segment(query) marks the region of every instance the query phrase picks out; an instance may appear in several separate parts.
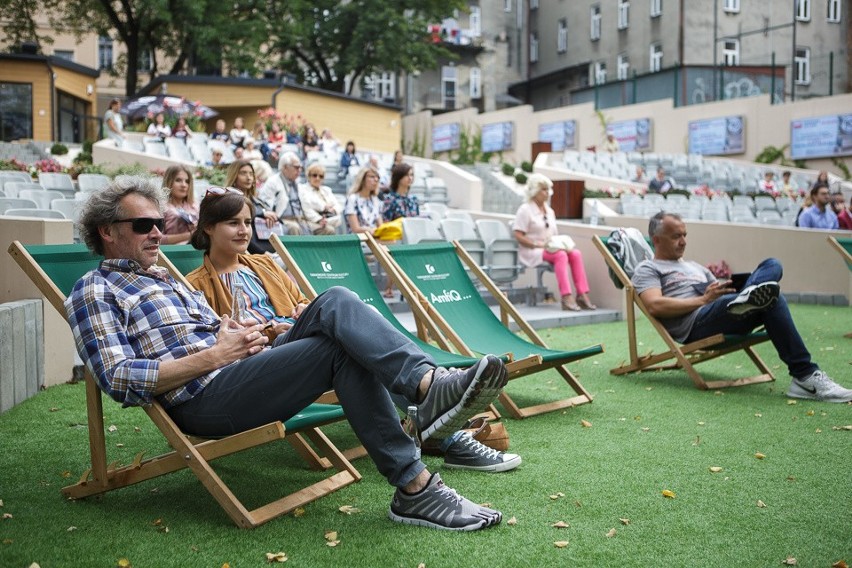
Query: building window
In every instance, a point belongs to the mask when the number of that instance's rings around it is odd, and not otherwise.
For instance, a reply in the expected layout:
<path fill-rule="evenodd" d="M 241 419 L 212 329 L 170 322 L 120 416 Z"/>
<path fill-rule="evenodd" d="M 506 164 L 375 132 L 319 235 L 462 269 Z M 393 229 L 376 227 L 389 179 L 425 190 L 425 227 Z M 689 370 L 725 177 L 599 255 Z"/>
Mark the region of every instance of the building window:
<path fill-rule="evenodd" d="M 530 10 L 537 10 L 539 7 L 539 0 L 530 0 L 529 4 L 530 6 Z"/>
<path fill-rule="evenodd" d="M 663 52 L 661 44 L 652 44 L 650 47 L 650 72 L 659 72 L 662 68 Z"/>
<path fill-rule="evenodd" d="M 504 0 L 504 11 L 507 12 L 511 12 L 512 10 L 512 0 Z"/>
<path fill-rule="evenodd" d="M 650 16 L 652 18 L 661 16 L 662 12 L 662 0 L 650 0 Z"/>
<path fill-rule="evenodd" d="M 795 83 L 798 85 L 807 85 L 811 83 L 810 68 L 810 48 L 804 47 L 796 47 L 795 68 Z"/>
<path fill-rule="evenodd" d="M 567 50 L 567 38 L 568 40 L 567 19 L 562 19 L 558 21 L 557 44 L 557 53 L 565 53 Z"/>
<path fill-rule="evenodd" d="M 627 80 L 629 75 L 629 70 L 630 66 L 628 54 L 619 54 L 617 60 L 617 80 Z"/>
<path fill-rule="evenodd" d="M 453 66 L 442 66 L 442 105 L 444 109 L 449 110 L 455 109 L 456 97 L 457 69 Z"/>
<path fill-rule="evenodd" d="M 143 72 L 147 72 L 151 70 L 153 66 L 153 59 L 151 50 L 147 49 L 141 49 L 139 53 L 138 62 L 138 71 Z"/>
<path fill-rule="evenodd" d="M 607 75 L 606 62 L 594 62 L 594 84 L 598 85 L 602 85 L 606 83 Z"/>
<path fill-rule="evenodd" d="M 18 83 L 0 82 L 0 124 L 0 140 L 8 142 L 15 140 L 33 138 L 32 83 Z"/>
<path fill-rule="evenodd" d="M 828 0 L 827 5 L 827 22 L 838 23 L 841 21 L 841 0 Z"/>
<path fill-rule="evenodd" d="M 590 38 L 593 42 L 599 40 L 601 36 L 601 10 L 600 5 L 591 6 L 590 13 Z"/>
<path fill-rule="evenodd" d="M 481 11 L 480 7 L 476 6 L 471 6 L 470 9 L 469 19 L 470 33 L 472 37 L 481 37 Z"/>
<path fill-rule="evenodd" d="M 68 61 L 73 62 L 74 60 L 74 50 L 54 50 L 54 56 Z"/>
<path fill-rule="evenodd" d="M 630 4 L 629 0 L 618 0 L 618 23 L 617 25 L 619 30 L 623 30 L 629 28 L 629 12 Z"/>
<path fill-rule="evenodd" d="M 736 13 L 740 12 L 740 0 L 724 0 L 723 9 L 725 12 L 729 12 Z"/>
<path fill-rule="evenodd" d="M 799 21 L 810 21 L 811 9 L 811 4 L 810 0 L 797 0 L 796 13 L 796 19 Z"/>
<path fill-rule="evenodd" d="M 478 99 L 482 97 L 481 88 L 481 71 L 479 67 L 474 67 L 470 69 L 470 74 L 469 78 L 470 82 L 470 89 L 469 94 L 471 99 Z"/>
<path fill-rule="evenodd" d="M 396 85 L 395 74 L 392 72 L 382 72 L 369 77 L 365 84 L 366 87 L 372 90 L 374 99 L 379 101 L 386 100 L 395 100 L 396 96 L 395 89 Z"/>
<path fill-rule="evenodd" d="M 739 65 L 740 55 L 740 45 L 739 40 L 735 39 L 724 39 L 723 59 L 726 66 L 735 66 Z"/>
<path fill-rule="evenodd" d="M 113 66 L 113 42 L 111 38 L 107 36 L 99 36 L 98 41 L 98 70 L 111 70 Z"/>
<path fill-rule="evenodd" d="M 537 35 L 537 32 L 531 32 L 529 41 L 530 43 L 529 48 L 530 52 L 529 56 L 531 64 L 537 62 L 539 57 L 539 43 Z"/>

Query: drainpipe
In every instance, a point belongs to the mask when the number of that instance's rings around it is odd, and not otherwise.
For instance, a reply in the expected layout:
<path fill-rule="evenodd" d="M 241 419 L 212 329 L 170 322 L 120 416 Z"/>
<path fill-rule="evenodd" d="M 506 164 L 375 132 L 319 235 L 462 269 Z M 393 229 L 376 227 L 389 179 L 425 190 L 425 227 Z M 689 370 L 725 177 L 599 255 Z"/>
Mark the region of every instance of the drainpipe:
<path fill-rule="evenodd" d="M 276 101 L 278 96 L 286 87 L 286 77 L 282 77 L 281 84 L 273 93 L 271 99 L 271 104 L 272 108 L 277 110 Z"/>
<path fill-rule="evenodd" d="M 50 112 L 51 134 L 51 141 L 56 142 L 56 121 L 57 113 L 55 107 L 55 72 L 48 58 L 45 62 L 49 72 L 50 86 Z"/>

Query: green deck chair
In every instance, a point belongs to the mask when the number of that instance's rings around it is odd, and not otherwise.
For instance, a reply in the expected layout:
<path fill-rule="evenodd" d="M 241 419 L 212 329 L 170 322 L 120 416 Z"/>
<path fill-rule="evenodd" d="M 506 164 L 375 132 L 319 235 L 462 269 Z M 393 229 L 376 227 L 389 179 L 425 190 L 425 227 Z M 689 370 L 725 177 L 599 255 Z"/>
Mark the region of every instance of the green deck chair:
<path fill-rule="evenodd" d="M 829 236 L 827 239 L 830 245 L 839 253 L 846 263 L 849 270 L 852 271 L 852 238 L 846 238 Z M 845 337 L 852 338 L 852 332 L 845 334 Z"/>
<path fill-rule="evenodd" d="M 312 298 L 333 286 L 344 286 L 358 295 L 363 302 L 376 308 L 395 328 L 408 337 L 440 366 L 464 368 L 474 365 L 480 359 L 470 356 L 460 355 L 449 351 L 451 345 L 436 329 L 429 329 L 430 334 L 443 348 L 427 343 L 411 333 L 401 324 L 387 305 L 373 279 L 361 248 L 361 239 L 356 235 L 335 236 L 286 236 L 269 239 L 304 293 Z"/>
<path fill-rule="evenodd" d="M 204 251 L 196 249 L 191 245 L 187 244 L 183 245 L 160 245 L 160 259 L 166 258 L 176 271 L 185 276 L 203 264 Z M 172 271 L 170 266 L 166 265 L 170 270 L 173 277 L 177 278 L 174 271 Z"/>
<path fill-rule="evenodd" d="M 69 498 L 82 498 L 107 492 L 189 467 L 237 526 L 245 528 L 255 527 L 359 480 L 362 476 L 317 427 L 345 419 L 341 408 L 333 405 L 312 405 L 285 423 L 275 422 L 238 434 L 215 440 L 196 441 L 180 431 L 159 403 L 155 402 L 144 409 L 175 451 L 145 460 L 141 451 L 131 465 L 119 467 L 107 464 L 102 395 L 94 379 L 86 371 L 86 395 L 91 467 L 84 472 L 78 482 L 61 490 Z M 211 460 L 275 440 L 284 439 L 293 442 L 294 434 L 305 434 L 335 468 L 336 473 L 286 496 L 252 510 L 246 508 L 210 466 Z M 52 306 L 65 316 L 64 299 L 81 276 L 98 266 L 101 258 L 91 253 L 84 244 L 62 245 L 23 245 L 16 240 L 9 248 L 10 254 Z M 293 443 L 295 449 L 315 468 L 323 468 L 323 458 L 309 448 L 308 453 L 299 443 Z"/>
<path fill-rule="evenodd" d="M 753 332 L 747 336 L 719 334 L 683 345 L 679 344 L 674 340 L 660 321 L 651 315 L 641 298 L 636 292 L 629 277 L 607 246 L 608 237 L 593 236 L 593 243 L 601 254 L 612 273 L 616 276 L 623 286 L 626 297 L 625 301 L 630 361 L 610 370 L 611 374 L 617 375 L 639 372 L 663 370 L 683 369 L 697 388 L 704 390 L 738 386 L 774 381 L 771 371 L 753 349 L 753 346 L 769 340 L 768 334 L 764 331 Z M 761 373 L 751 377 L 728 380 L 706 381 L 695 368 L 696 364 L 741 350 L 744 351 Z M 644 355 L 639 355 L 635 321 L 635 305 L 643 313 L 666 344 L 667 350 L 657 353 L 650 352 Z"/>
<path fill-rule="evenodd" d="M 510 380 L 552 368 L 556 369 L 577 395 L 561 400 L 523 407 L 519 407 L 506 392 L 501 394 L 500 401 L 515 418 L 523 418 L 591 402 L 591 395 L 564 365 L 603 352 L 601 344 L 574 351 L 549 349 L 535 331 L 458 242 L 408 245 L 394 245 L 386 248 L 393 260 L 377 248 L 377 254 L 390 274 L 402 271 L 407 281 L 402 293 L 412 295 L 414 287 L 419 293 L 408 302 L 426 302 L 441 317 L 436 319 L 431 310 L 428 315 L 448 326 L 448 333 L 455 332 L 463 344 L 472 352 L 509 352 L 517 359 L 537 357 L 536 362 L 510 374 Z M 482 298 L 471 278 L 475 277 L 498 301 L 503 317 L 502 323 Z M 512 332 L 507 326 L 509 316 L 527 336 L 529 341 Z M 470 272 L 469 277 L 465 270 L 465 264 Z"/>

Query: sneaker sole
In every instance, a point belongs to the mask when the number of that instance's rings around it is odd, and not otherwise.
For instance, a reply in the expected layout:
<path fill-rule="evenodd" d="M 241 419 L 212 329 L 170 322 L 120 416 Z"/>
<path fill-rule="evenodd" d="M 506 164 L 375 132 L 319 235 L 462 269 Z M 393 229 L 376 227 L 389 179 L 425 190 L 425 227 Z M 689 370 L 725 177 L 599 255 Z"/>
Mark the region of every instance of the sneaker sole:
<path fill-rule="evenodd" d="M 780 288 L 777 284 L 773 286 L 768 285 L 755 288 L 750 294 L 747 300 L 745 301 L 728 307 L 728 313 L 735 316 L 745 316 L 755 311 L 761 311 L 770 307 L 776 303 L 780 292 Z"/>
<path fill-rule="evenodd" d="M 447 438 L 464 426 L 470 417 L 483 411 L 496 399 L 508 379 L 508 375 L 505 367 L 499 359 L 493 356 L 489 356 L 478 362 L 478 368 L 473 379 L 459 402 L 446 411 L 421 431 L 421 440 L 426 440 L 432 437 L 439 439 Z"/>
<path fill-rule="evenodd" d="M 457 527 L 449 527 L 423 519 L 402 516 L 394 512 L 393 509 L 389 509 L 388 515 L 391 520 L 399 523 L 417 526 L 421 526 L 441 530 L 445 530 L 461 532 L 469 532 L 484 529 L 499 524 L 500 520 L 494 523 L 494 518 L 484 519 L 474 524 Z"/>
<path fill-rule="evenodd" d="M 832 403 L 845 403 L 852 402 L 852 398 L 843 398 L 839 397 L 835 398 L 827 397 L 820 397 L 815 393 L 810 392 L 797 387 L 794 391 L 794 387 L 791 383 L 791 387 L 787 390 L 786 396 L 793 398 L 811 400 Z"/>
<path fill-rule="evenodd" d="M 522 462 L 521 457 L 516 455 L 514 458 L 497 464 L 493 464 L 482 466 L 476 466 L 460 464 L 454 464 L 444 461 L 444 467 L 452 469 L 459 469 L 484 472 L 498 473 L 512 470 L 518 467 Z"/>

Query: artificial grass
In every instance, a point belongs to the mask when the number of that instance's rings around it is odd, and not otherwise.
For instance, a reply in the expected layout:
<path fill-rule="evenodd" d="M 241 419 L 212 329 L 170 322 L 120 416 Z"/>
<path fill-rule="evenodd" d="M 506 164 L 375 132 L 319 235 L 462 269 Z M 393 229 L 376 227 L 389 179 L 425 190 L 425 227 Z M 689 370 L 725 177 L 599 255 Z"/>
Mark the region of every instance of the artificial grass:
<path fill-rule="evenodd" d="M 136 566 L 262 566 L 267 552 L 287 552 L 287 566 L 495 566 L 777 566 L 788 557 L 796 557 L 799 566 L 829 567 L 840 559 L 852 564 L 852 481 L 848 463 L 852 450 L 852 432 L 840 428 L 852 423 L 852 406 L 804 401 L 791 405 L 783 394 L 790 382 L 770 343 L 757 348 L 777 374 L 777 382 L 715 392 L 697 391 L 683 373 L 671 372 L 615 377 L 607 372 L 626 357 L 626 326 L 622 322 L 542 331 L 552 347 L 575 348 L 602 341 L 607 353 L 570 365 L 596 399 L 592 404 L 519 421 L 507 420 L 513 450 L 523 455 L 524 463 L 517 471 L 495 474 L 442 470 L 440 458 L 426 458 L 427 464 L 464 495 L 503 510 L 505 522 L 497 528 L 465 535 L 399 525 L 386 518 L 391 490 L 366 458 L 355 462 L 365 479 L 308 506 L 301 516 L 288 515 L 251 531 L 237 529 L 190 473 L 184 471 L 82 501 L 66 501 L 58 491 L 89 467 L 83 385 L 64 385 L 51 388 L 0 417 L 0 513 L 12 516 L 0 521 L 0 567 L 114 566 L 123 558 Z M 215 461 L 214 467 L 251 508 L 319 477 L 306 469 L 286 443 L 278 442 Z M 792 312 L 817 362 L 838 381 L 851 387 L 852 341 L 841 336 L 849 330 L 849 309 L 793 305 Z M 168 449 L 155 428 L 140 409 L 123 409 L 107 400 L 104 420 L 117 428 L 107 434 L 109 459 L 129 463 L 140 449 L 152 456 Z M 555 371 L 513 381 L 508 388 L 519 403 L 563 398 L 569 391 Z M 750 372 L 748 358 L 733 355 L 698 366 L 712 378 Z M 349 447 L 355 440 L 344 423 L 323 428 L 340 447 Z M 647 349 L 660 346 L 644 321 L 639 328 Z M 338 531 L 339 546 L 327 547 L 324 532 Z M 360 510 L 350 516 L 337 511 L 344 504 Z M 661 496 L 665 488 L 676 493 L 673 500 Z M 569 523 L 570 528 L 552 528 L 557 521 Z M 569 541 L 566 548 L 555 548 L 554 541 Z"/>

